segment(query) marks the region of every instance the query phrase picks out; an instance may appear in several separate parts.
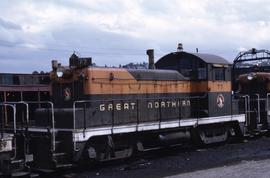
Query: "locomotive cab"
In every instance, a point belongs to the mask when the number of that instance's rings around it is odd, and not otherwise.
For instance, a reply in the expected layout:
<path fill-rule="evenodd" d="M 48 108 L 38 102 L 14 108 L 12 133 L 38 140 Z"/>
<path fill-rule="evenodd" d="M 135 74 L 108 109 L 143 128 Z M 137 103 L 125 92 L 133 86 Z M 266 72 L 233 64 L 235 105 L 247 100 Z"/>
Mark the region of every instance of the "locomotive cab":
<path fill-rule="evenodd" d="M 231 82 L 230 84 L 231 76 L 231 69 L 230 64 L 226 60 L 221 57 L 214 55 L 210 54 L 192 53 L 188 53 L 181 51 L 179 52 L 171 53 L 165 56 L 158 61 L 155 65 L 158 69 L 176 70 L 191 81 L 191 91 L 193 96 L 201 96 L 200 102 L 201 104 L 195 108 L 200 110 L 199 117 L 209 117 L 226 115 L 231 114 Z"/>

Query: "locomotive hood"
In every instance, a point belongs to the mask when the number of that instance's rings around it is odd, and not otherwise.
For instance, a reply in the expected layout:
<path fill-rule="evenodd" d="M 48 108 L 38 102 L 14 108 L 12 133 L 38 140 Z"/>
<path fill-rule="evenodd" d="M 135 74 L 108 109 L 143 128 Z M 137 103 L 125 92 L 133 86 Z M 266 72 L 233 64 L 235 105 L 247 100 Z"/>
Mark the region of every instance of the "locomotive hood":
<path fill-rule="evenodd" d="M 257 81 L 261 81 L 262 82 L 270 80 L 270 73 L 264 72 L 250 72 L 252 73 L 244 74 L 240 75 L 237 80 L 237 82 L 243 83 L 247 83 L 255 80 Z"/>

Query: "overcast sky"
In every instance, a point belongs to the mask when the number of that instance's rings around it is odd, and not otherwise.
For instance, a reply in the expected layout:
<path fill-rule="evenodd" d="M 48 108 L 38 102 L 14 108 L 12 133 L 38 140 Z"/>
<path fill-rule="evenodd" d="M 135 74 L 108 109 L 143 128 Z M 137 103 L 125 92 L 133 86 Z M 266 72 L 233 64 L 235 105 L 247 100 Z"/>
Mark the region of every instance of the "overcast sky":
<path fill-rule="evenodd" d="M 147 62 L 146 49 L 151 48 L 155 49 L 156 59 L 169 52 L 175 51 L 178 43 L 183 43 L 185 51 L 194 52 L 198 47 L 200 52 L 213 53 L 232 61 L 239 51 L 252 48 L 252 47 L 270 49 L 270 5 L 269 0 L 54 0 L 0 0 L 0 72 L 31 72 L 35 70 L 50 71 L 51 60 L 56 59 L 67 65 L 69 56 L 75 51 L 82 57 L 92 57 L 94 62 L 99 65 L 117 66 L 131 62 Z"/>

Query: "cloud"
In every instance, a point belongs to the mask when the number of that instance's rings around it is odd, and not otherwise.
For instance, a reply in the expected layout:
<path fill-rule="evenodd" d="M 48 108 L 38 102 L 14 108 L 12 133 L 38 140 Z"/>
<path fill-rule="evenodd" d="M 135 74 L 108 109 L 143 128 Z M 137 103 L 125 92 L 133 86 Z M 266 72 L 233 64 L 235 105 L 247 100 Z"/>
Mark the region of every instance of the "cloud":
<path fill-rule="evenodd" d="M 21 30 L 22 29 L 21 26 L 9 21 L 5 20 L 1 18 L 0 19 L 0 27 L 10 30 Z"/>
<path fill-rule="evenodd" d="M 125 64 L 129 62 L 146 61 L 145 51 L 148 47 L 156 49 L 157 58 L 168 52 L 175 51 L 178 42 L 183 42 L 185 50 L 193 52 L 198 47 L 200 52 L 209 52 L 217 54 L 232 60 L 236 55 L 239 49 L 260 48 L 269 48 L 270 38 L 268 34 L 270 30 L 270 6 L 267 0 L 260 0 L 256 1 L 246 0 L 235 1 L 231 0 L 173 0 L 169 1 L 161 0 L 79 0 L 75 1 L 71 0 L 42 0 L 38 1 L 32 0 L 23 1 L 15 0 L 16 6 L 11 6 L 8 0 L 2 0 L 0 4 L 1 13 L 0 18 L 0 59 L 1 65 L 0 70 L 5 71 L 13 70 L 25 72 L 35 69 L 50 70 L 50 60 L 57 58 L 64 62 L 74 50 L 85 56 L 92 56 L 94 61 L 101 65 L 107 64 L 112 65 Z M 16 62 L 10 63 L 6 61 L 14 61 L 29 63 L 16 69 Z"/>

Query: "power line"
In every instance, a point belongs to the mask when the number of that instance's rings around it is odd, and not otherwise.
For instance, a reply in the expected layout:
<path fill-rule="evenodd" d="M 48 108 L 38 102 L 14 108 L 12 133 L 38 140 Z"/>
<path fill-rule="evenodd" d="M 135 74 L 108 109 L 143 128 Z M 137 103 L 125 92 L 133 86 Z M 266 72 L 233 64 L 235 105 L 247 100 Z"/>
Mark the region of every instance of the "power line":
<path fill-rule="evenodd" d="M 112 47 L 104 48 L 101 47 L 89 50 L 88 50 L 86 45 L 79 45 L 79 47 L 75 48 L 71 45 L 65 44 L 67 45 L 60 45 L 57 47 L 53 48 L 45 47 L 36 47 L 38 46 L 33 47 L 29 46 L 17 45 L 8 41 L 0 40 L 0 47 L 3 47 L 13 49 L 26 49 L 31 50 L 48 51 L 65 52 L 72 53 L 75 51 L 82 53 L 90 53 L 91 55 L 104 56 L 141 56 L 145 57 L 146 56 L 145 51 L 147 51 L 143 49 L 127 48 L 110 48 Z M 236 50 L 222 49 L 208 50 L 200 49 L 200 52 L 207 53 L 213 53 L 221 55 L 231 55 Z M 155 53 L 156 56 L 161 56 L 169 53 L 173 51 L 171 50 L 165 49 L 167 50 L 156 50 Z M 69 47 L 71 48 L 60 48 L 59 46 L 63 46 Z"/>
<path fill-rule="evenodd" d="M 83 47 L 85 48 L 80 47 L 81 45 L 78 47 L 80 48 L 75 49 L 75 51 L 91 53 L 91 54 L 100 55 L 118 55 L 131 56 L 135 55 L 140 56 L 145 56 L 145 50 L 140 49 L 136 49 L 120 48 L 100 48 L 93 50 L 86 50 L 87 46 Z M 6 41 L 0 40 L 0 47 L 14 48 L 34 50 L 47 51 L 58 51 L 69 52 L 73 52 L 74 50 L 74 48 L 70 45 L 63 45 L 68 47 L 70 47 L 69 46 L 73 48 L 63 48 L 55 47 L 57 48 L 39 47 L 32 47 L 19 45 L 11 44 L 10 42 Z M 133 52 L 120 52 L 122 51 L 135 51 Z M 99 50 L 107 51 L 109 52 L 102 52 Z M 118 51 L 116 52 L 112 52 L 111 50 Z"/>
<path fill-rule="evenodd" d="M 95 51 L 91 50 L 79 49 L 78 48 L 74 50 L 74 47 L 73 49 L 55 48 L 51 48 L 37 47 L 31 48 L 33 47 L 19 46 L 4 46 L 0 44 L 0 46 L 4 47 L 20 49 L 38 50 L 41 51 L 56 51 L 61 52 L 61 51 L 65 52 L 69 52 L 72 53 L 74 51 L 82 52 L 86 53 L 90 53 L 96 55 L 101 55 L 108 56 L 112 55 L 127 56 L 146 56 L 146 53 L 145 55 L 143 50 L 141 53 L 137 52 L 138 53 L 132 52 L 134 53 L 126 52 L 111 52 L 113 51 L 103 52 Z"/>

